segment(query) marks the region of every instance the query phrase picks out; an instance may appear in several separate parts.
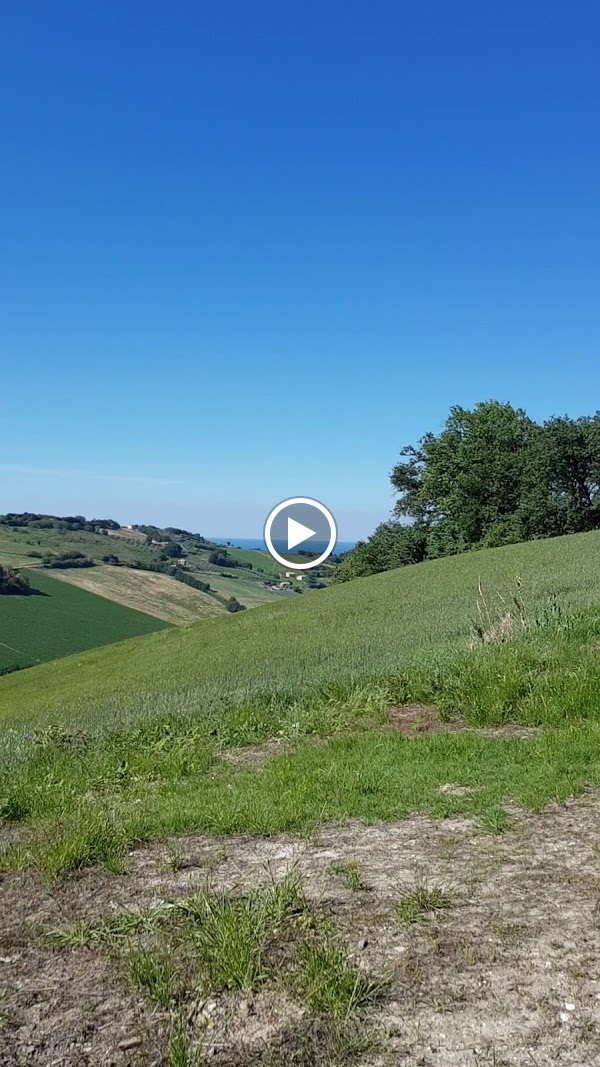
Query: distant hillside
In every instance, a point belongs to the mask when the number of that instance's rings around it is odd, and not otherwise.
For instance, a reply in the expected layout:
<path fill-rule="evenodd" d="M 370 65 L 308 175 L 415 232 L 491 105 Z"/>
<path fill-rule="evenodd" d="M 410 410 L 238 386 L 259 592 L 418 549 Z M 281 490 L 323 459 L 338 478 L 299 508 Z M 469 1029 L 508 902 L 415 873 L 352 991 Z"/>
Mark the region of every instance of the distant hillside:
<path fill-rule="evenodd" d="M 285 598 L 291 594 L 291 589 L 273 588 L 284 583 L 302 590 L 328 581 L 333 567 L 324 568 L 319 579 L 289 580 L 280 566 L 266 553 L 214 544 L 200 535 L 179 528 L 142 525 L 122 527 L 112 519 L 87 519 L 83 516 L 55 516 L 32 513 L 10 513 L 0 516 L 0 564 L 38 569 L 50 566 L 66 568 L 69 580 L 105 596 L 118 590 L 119 583 L 109 580 L 108 574 L 95 575 L 93 567 L 87 567 L 85 575 L 69 570 L 69 558 L 61 562 L 61 557 L 80 558 L 77 567 L 83 570 L 82 560 L 90 560 L 94 564 L 165 575 L 203 595 L 195 598 L 181 592 L 167 595 L 168 584 L 161 584 L 166 599 L 179 605 L 174 611 L 160 608 L 160 616 L 174 622 L 188 622 L 225 611 L 233 597 L 244 607 L 253 607 Z M 119 602 L 156 614 L 156 596 L 144 602 L 142 592 L 158 591 L 159 584 L 124 576 L 118 594 Z M 184 598 L 187 604 L 185 612 L 180 610 Z M 207 597 L 213 601 L 207 606 Z"/>

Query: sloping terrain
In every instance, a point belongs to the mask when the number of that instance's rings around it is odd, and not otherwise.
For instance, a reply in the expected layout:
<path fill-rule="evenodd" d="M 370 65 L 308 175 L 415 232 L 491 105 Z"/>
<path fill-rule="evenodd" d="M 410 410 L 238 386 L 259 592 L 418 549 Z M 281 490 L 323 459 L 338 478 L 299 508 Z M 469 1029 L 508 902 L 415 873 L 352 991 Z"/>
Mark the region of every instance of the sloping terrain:
<path fill-rule="evenodd" d="M 86 591 L 57 580 L 44 572 L 25 571 L 34 594 L 27 596 L 0 596 L 0 667 L 27 667 L 31 665 L 162 629 L 167 625 L 153 616 L 110 601 Z"/>
<path fill-rule="evenodd" d="M 235 616 L 225 616 L 206 625 L 167 632 L 141 641 L 46 665 L 33 672 L 0 678 L 0 707 L 4 717 L 65 717 L 76 707 L 78 717 L 89 713 L 96 722 L 106 712 L 111 717 L 115 699 L 131 713 L 142 714 L 159 704 L 175 713 L 200 707 L 207 711 L 213 704 L 281 694 L 291 701 L 325 686 L 369 684 L 398 672 L 415 660 L 438 658 L 464 645 L 477 614 L 478 586 L 495 608 L 517 591 L 530 612 L 538 609 L 552 596 L 569 608 L 600 602 L 600 533 L 589 533 L 477 552 L 438 560 L 358 580 L 309 595 L 290 598 Z"/>
<path fill-rule="evenodd" d="M 115 602 L 156 617 L 174 625 L 185 625 L 222 614 L 225 610 L 223 605 L 213 597 L 162 574 L 103 565 L 87 569 L 69 569 L 55 572 L 52 576 Z"/>

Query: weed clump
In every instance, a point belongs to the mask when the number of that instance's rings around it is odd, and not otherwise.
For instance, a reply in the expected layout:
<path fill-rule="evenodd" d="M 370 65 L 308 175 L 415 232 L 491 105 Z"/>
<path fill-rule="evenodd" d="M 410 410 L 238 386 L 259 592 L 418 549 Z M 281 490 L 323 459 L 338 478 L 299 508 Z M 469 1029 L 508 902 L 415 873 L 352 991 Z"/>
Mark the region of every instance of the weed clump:
<path fill-rule="evenodd" d="M 396 914 L 402 924 L 411 925 L 422 922 L 433 913 L 447 910 L 453 906 L 452 896 L 441 886 L 436 884 L 428 884 L 424 879 L 420 879 L 412 889 L 407 888 L 396 905 Z"/>
<path fill-rule="evenodd" d="M 310 1010 L 339 1019 L 347 1017 L 354 1012 L 370 1004 L 380 996 L 384 985 L 381 981 L 375 980 L 353 966 L 345 948 L 331 940 L 321 944 L 304 946 L 302 954 L 301 979 L 305 999 Z"/>

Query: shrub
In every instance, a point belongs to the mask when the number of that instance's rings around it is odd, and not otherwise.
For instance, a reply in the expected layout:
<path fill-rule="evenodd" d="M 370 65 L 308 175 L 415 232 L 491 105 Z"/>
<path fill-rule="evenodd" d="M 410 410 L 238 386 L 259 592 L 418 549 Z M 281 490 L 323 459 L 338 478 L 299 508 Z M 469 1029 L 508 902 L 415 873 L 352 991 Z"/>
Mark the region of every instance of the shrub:
<path fill-rule="evenodd" d="M 236 597 L 231 596 L 226 603 L 225 607 L 228 612 L 233 613 L 245 610 L 245 605 L 243 605 L 238 601 Z"/>
<path fill-rule="evenodd" d="M 0 595 L 27 595 L 31 593 L 29 580 L 26 576 L 19 574 L 12 568 L 7 566 L 0 566 Z"/>

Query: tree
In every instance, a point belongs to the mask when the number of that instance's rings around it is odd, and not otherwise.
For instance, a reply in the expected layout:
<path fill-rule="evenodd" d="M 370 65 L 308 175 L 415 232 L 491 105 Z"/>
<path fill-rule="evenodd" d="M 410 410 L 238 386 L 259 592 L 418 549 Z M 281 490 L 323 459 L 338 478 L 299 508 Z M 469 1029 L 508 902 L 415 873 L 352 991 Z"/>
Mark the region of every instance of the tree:
<path fill-rule="evenodd" d="M 407 516 L 429 530 L 447 523 L 447 530 L 438 532 L 438 555 L 460 550 L 480 543 L 488 527 L 513 515 L 518 508 L 521 496 L 523 473 L 523 456 L 534 432 L 534 425 L 524 411 L 496 401 L 478 403 L 472 411 L 457 406 L 452 407 L 441 435 L 426 434 L 416 449 L 408 447 L 401 451 L 401 460 L 391 472 L 391 483 L 400 496 L 394 511 L 399 516 Z"/>
<path fill-rule="evenodd" d="M 178 559 L 183 557 L 184 553 L 181 544 L 175 542 L 171 542 L 162 550 L 160 555 L 162 560 L 173 559 Z"/>
<path fill-rule="evenodd" d="M 367 542 L 361 542 L 344 558 L 334 574 L 337 581 L 480 547 L 495 547 L 535 537 L 545 537 L 600 528 L 600 414 L 576 419 L 565 416 L 554 417 L 539 426 L 521 409 L 493 400 L 476 404 L 472 411 L 458 406 L 452 407 L 440 434 L 427 433 L 417 444 L 404 446 L 390 476 L 397 498 L 392 521 L 381 524 Z"/>
<path fill-rule="evenodd" d="M 208 561 L 209 563 L 222 566 L 227 564 L 229 560 L 228 554 L 226 550 L 221 548 L 218 548 L 211 551 L 208 556 Z"/>
<path fill-rule="evenodd" d="M 423 526 L 402 524 L 396 518 L 384 523 L 380 524 L 366 542 L 359 542 L 352 551 L 344 555 L 341 563 L 336 568 L 333 576 L 336 583 L 421 561 L 426 557 L 427 534 Z"/>

